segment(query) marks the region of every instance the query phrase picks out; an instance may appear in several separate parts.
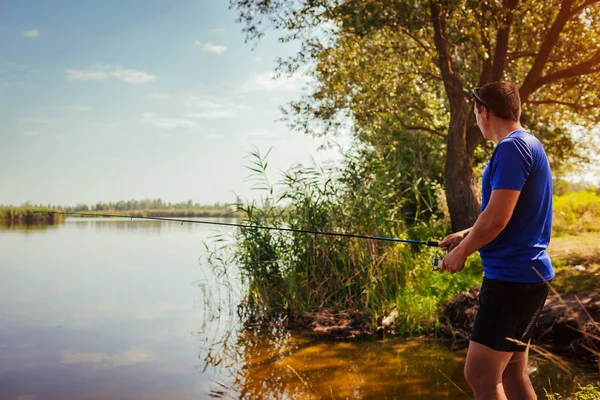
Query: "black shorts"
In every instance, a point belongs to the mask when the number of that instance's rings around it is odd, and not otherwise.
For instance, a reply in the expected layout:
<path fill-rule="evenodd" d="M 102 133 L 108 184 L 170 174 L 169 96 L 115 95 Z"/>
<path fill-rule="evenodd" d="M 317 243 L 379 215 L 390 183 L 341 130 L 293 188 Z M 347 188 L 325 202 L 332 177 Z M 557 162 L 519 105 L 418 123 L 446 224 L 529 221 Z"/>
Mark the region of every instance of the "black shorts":
<path fill-rule="evenodd" d="M 471 340 L 498 351 L 513 352 L 522 352 L 526 350 L 526 345 L 519 344 L 506 339 L 508 338 L 515 339 L 527 345 L 533 334 L 535 325 L 544 305 L 549 289 L 548 284 L 544 282 L 538 283 L 520 283 L 484 278 L 479 297 L 479 309 L 476 316 L 471 337 Z"/>

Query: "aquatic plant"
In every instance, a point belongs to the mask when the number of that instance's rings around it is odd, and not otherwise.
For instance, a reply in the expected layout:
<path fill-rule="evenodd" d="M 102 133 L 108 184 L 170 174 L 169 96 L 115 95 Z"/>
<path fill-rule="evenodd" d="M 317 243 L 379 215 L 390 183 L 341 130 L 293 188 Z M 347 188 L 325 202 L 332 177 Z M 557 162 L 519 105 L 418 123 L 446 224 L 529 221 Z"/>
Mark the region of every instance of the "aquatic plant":
<path fill-rule="evenodd" d="M 397 333 L 413 334 L 435 326 L 441 303 L 471 286 L 481 278 L 481 266 L 477 257 L 471 258 L 465 272 L 454 276 L 432 272 L 430 260 L 437 250 L 418 246 L 369 240 L 240 227 L 236 234 L 235 244 L 215 250 L 209 259 L 222 271 L 226 270 L 224 259 L 236 263 L 238 272 L 247 289 L 240 311 L 246 321 L 298 321 L 307 313 L 321 310 L 350 311 L 367 322 L 372 331 L 378 319 L 394 308 L 399 312 L 394 325 Z M 365 150 L 347 154 L 343 168 L 297 165 L 282 174 L 281 180 L 275 184 L 268 182 L 266 158 L 256 150 L 251 152 L 249 168 L 254 189 L 261 191 L 261 200 L 237 203 L 236 207 L 245 225 L 282 227 L 315 231 L 323 231 L 415 239 L 441 239 L 447 232 L 447 221 L 437 204 L 444 200 L 436 195 L 437 183 L 399 172 L 396 179 L 382 179 L 382 175 L 390 172 L 389 161 L 383 156 Z M 229 258 L 219 253 L 229 251 Z"/>

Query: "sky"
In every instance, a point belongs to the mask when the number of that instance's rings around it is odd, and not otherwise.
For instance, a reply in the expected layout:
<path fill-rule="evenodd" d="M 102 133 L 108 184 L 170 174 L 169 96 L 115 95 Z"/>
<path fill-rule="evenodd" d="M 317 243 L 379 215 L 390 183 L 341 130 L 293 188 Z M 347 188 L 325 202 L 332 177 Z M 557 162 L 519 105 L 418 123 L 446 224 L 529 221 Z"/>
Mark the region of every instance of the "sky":
<path fill-rule="evenodd" d="M 158 198 L 174 202 L 191 200 L 204 204 L 231 202 L 239 195 L 244 199 L 257 197 L 247 179 L 248 154 L 256 147 L 264 154 L 272 147 L 268 160 L 269 178 L 276 182 L 282 172 L 297 162 L 308 164 L 337 159 L 338 150 L 318 151 L 323 141 L 292 130 L 281 119 L 280 106 L 300 97 L 307 79 L 300 75 L 273 80 L 277 57 L 293 55 L 298 47 L 296 43 L 278 44 L 276 33 L 269 34 L 257 44 L 246 43 L 241 24 L 235 22 L 237 13 L 228 7 L 228 0 L 138 0 L 134 1 L 104 0 L 100 2 L 73 0 L 0 0 L 0 204 L 18 205 L 24 203 L 69 205 L 133 199 Z"/>

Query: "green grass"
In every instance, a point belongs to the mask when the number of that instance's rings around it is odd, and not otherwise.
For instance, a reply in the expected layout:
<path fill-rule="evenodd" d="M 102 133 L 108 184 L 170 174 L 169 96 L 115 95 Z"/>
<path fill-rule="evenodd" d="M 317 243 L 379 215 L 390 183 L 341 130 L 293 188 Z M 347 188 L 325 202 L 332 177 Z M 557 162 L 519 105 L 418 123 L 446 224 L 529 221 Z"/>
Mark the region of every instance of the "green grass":
<path fill-rule="evenodd" d="M 600 293 L 600 245 L 600 232 L 587 232 L 576 235 L 566 235 L 553 237 L 548 250 L 553 262 L 556 274 L 552 284 L 557 291 L 563 295 L 590 292 Z"/>
<path fill-rule="evenodd" d="M 572 397 L 565 398 L 559 394 L 554 393 L 546 391 L 545 396 L 546 400 L 596 400 L 600 399 L 600 382 L 596 386 L 591 384 L 584 386 L 579 387 L 577 392 Z"/>
<path fill-rule="evenodd" d="M 600 232 L 600 196 L 594 191 L 580 191 L 567 193 L 563 195 L 553 197 L 553 236 L 570 235 L 588 232 Z"/>

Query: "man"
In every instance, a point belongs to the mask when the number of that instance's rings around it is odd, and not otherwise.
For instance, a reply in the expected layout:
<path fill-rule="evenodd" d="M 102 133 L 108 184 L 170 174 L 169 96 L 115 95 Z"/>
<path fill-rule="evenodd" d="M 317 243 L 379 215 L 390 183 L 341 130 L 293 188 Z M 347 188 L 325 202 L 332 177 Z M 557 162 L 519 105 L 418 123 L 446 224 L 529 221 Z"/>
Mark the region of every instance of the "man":
<path fill-rule="evenodd" d="M 441 268 L 453 274 L 462 270 L 467 257 L 479 249 L 484 269 L 484 275 L 479 301 L 480 307 L 475 320 L 465 367 L 465 378 L 473 390 L 476 400 L 505 399 L 537 399 L 527 373 L 529 343 L 535 323 L 548 295 L 547 282 L 554 278 L 554 272 L 546 249 L 550 241 L 552 210 L 552 179 L 547 157 L 541 144 L 535 136 L 524 130 L 519 121 L 521 112 L 519 91 L 512 83 L 492 82 L 474 90 L 474 111 L 477 123 L 485 139 L 494 141 L 497 145 L 486 167 L 482 180 L 482 211 L 472 228 L 449 235 L 440 243 L 440 247 L 449 252 L 443 260 Z"/>

